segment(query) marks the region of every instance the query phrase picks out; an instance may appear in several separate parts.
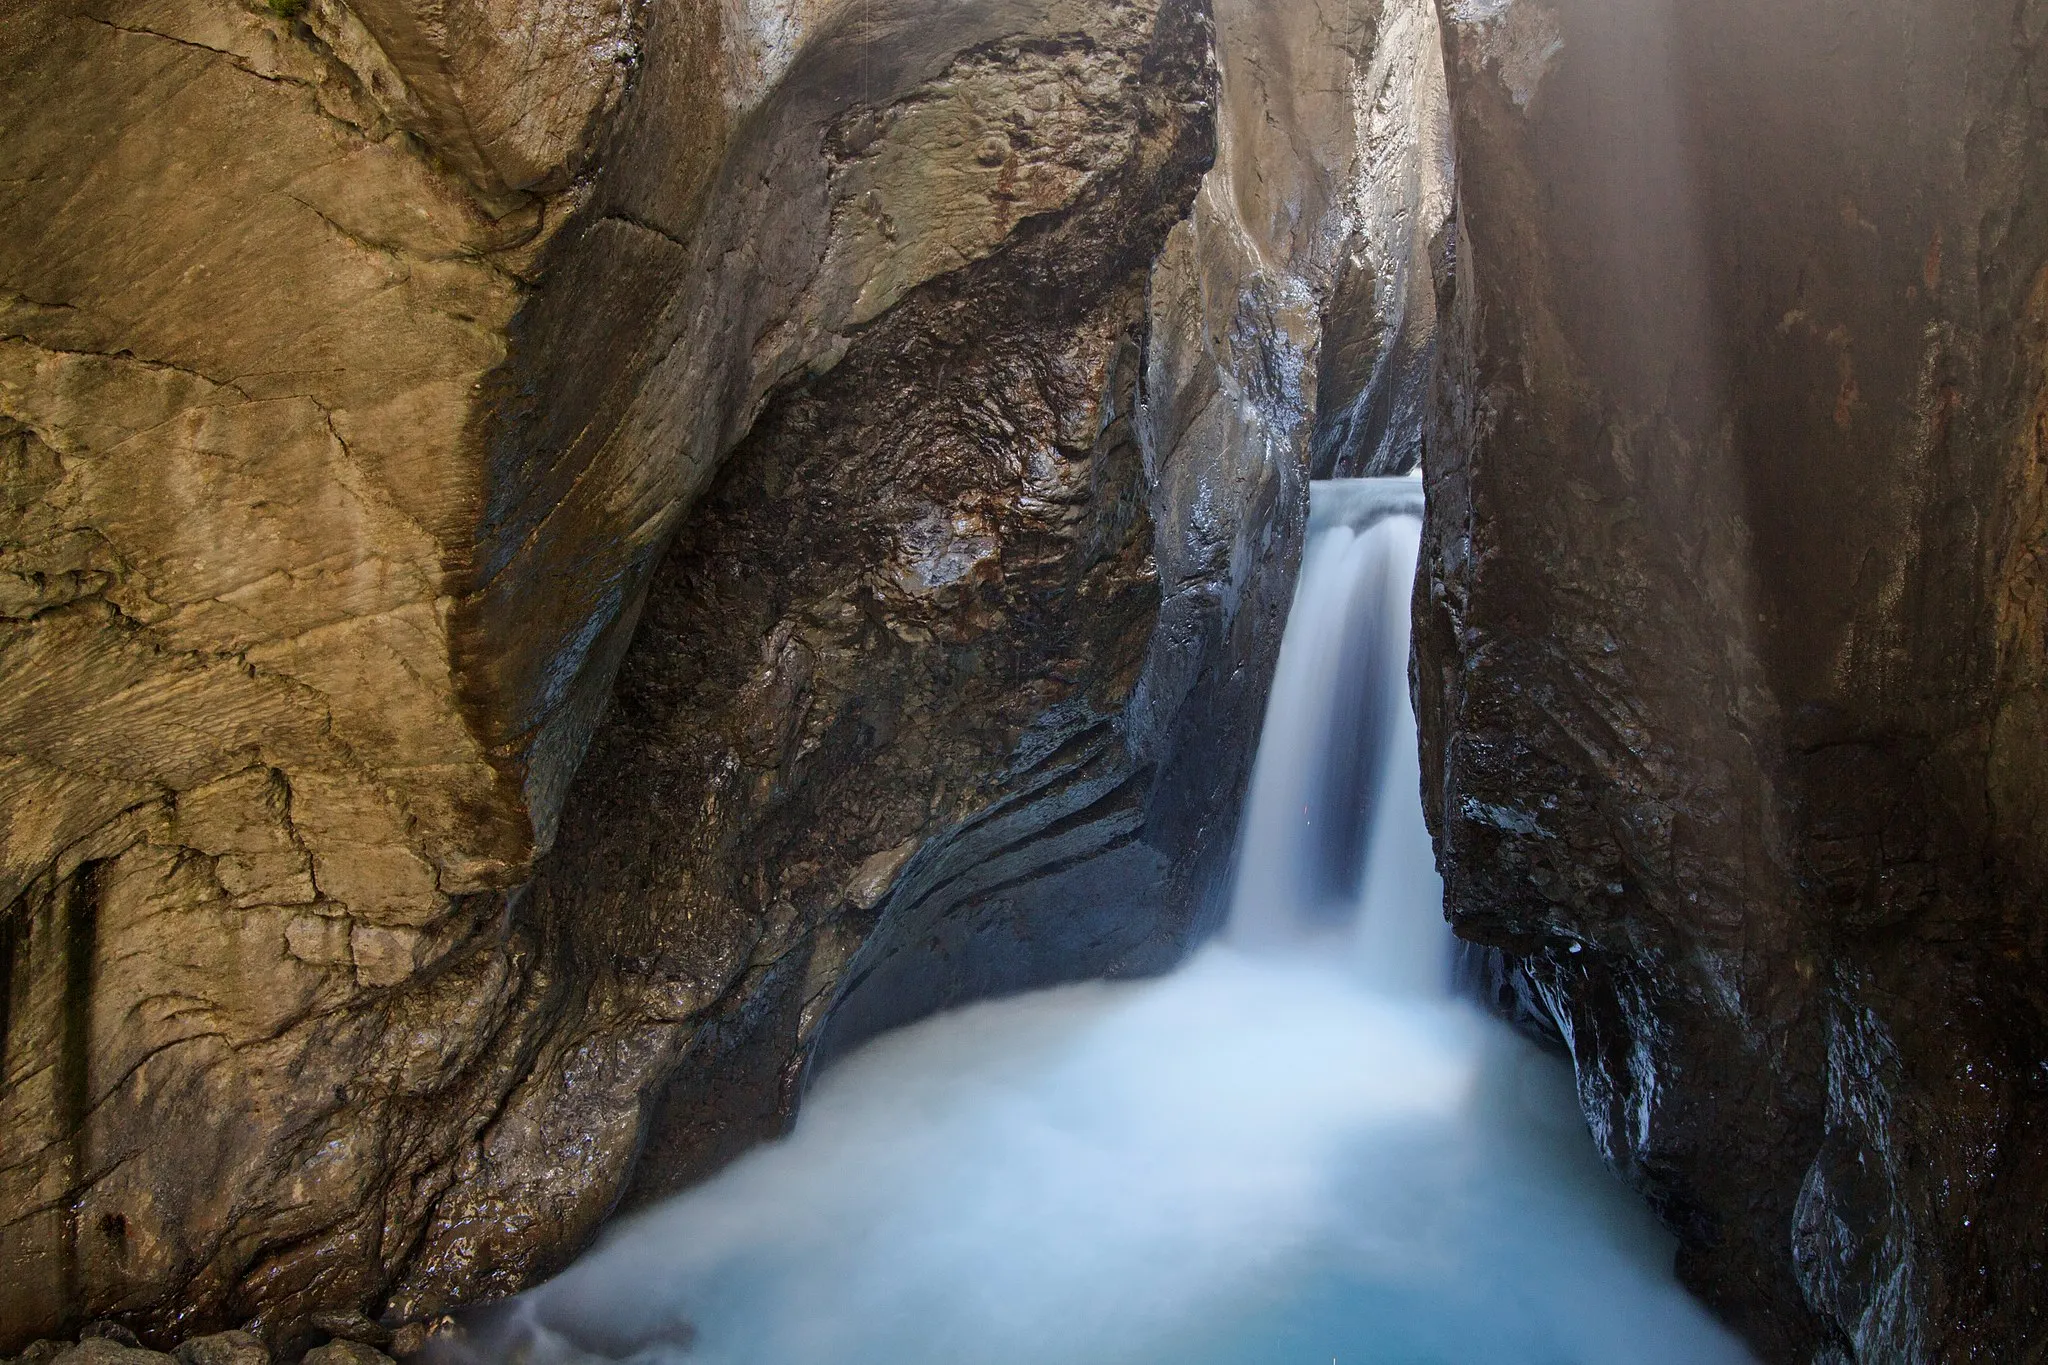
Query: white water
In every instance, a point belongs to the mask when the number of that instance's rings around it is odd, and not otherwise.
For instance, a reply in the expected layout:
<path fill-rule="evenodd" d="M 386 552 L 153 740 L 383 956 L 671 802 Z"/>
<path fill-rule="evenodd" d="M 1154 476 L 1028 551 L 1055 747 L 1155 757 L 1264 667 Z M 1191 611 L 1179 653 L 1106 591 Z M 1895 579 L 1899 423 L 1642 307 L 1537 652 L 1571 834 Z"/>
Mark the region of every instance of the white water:
<path fill-rule="evenodd" d="M 1229 934 L 1169 979 L 1076 986 L 963 1009 L 875 1041 L 822 1078 L 791 1136 L 620 1229 L 563 1276 L 525 1297 L 479 1345 L 485 1354 L 566 1361 L 601 1343 L 612 1356 L 719 1365 L 1734 1365 L 1749 1359 L 1671 1280 L 1672 1244 L 1598 1163 L 1576 1112 L 1568 1069 L 1444 990 L 1448 939 L 1420 811 L 1414 725 L 1406 693 L 1407 601 L 1417 536 L 1406 480 L 1318 485 L 1312 535 L 1261 742 Z"/>

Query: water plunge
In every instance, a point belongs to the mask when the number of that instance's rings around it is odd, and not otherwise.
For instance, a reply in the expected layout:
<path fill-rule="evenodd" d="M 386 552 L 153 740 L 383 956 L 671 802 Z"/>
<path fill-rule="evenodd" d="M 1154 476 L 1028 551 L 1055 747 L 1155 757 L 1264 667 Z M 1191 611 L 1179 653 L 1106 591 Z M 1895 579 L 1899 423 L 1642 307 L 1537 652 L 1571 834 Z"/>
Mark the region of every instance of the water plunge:
<path fill-rule="evenodd" d="M 617 1228 L 573 1269 L 514 1304 L 473 1343 L 481 1355 L 547 1361 L 602 1356 L 724 1365 L 1280 1365 L 1643 1365 L 1720 1365 L 1749 1359 L 1672 1281 L 1672 1243 L 1597 1161 L 1574 1106 L 1568 1068 L 1446 991 L 1449 940 L 1419 803 L 1416 740 L 1406 683 L 1408 599 L 1416 555 L 1420 485 L 1414 480 L 1350 480 L 1316 485 L 1309 544 L 1260 744 L 1229 932 L 1169 979 L 1080 985 L 967 1008 L 879 1038 L 821 1078 L 792 1136 L 749 1155 L 709 1183 Z"/>

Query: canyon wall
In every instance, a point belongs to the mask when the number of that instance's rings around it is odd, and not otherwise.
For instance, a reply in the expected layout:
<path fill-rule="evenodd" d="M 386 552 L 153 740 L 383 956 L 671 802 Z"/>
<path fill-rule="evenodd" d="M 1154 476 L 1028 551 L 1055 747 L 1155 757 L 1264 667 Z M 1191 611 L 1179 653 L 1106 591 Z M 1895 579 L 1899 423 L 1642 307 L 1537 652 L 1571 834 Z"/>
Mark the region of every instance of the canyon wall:
<path fill-rule="evenodd" d="M 0 448 L 7 498 L 0 510 L 0 789 L 4 1087 L 0 1087 L 0 1332 L 10 1343 L 97 1311 L 222 1303 L 261 1284 L 319 1278 L 323 1236 L 361 1212 L 389 1130 L 351 1118 L 396 1068 L 425 1084 L 490 1022 L 490 981 L 434 973 L 487 923 L 490 894 L 523 878 L 533 843 L 516 775 L 462 704 L 454 630 L 485 497 L 482 384 L 507 357 L 506 330 L 531 293 L 538 258 L 573 212 L 592 133 L 621 98 L 632 54 L 631 12 L 539 4 L 449 7 L 110 2 L 13 6 L 0 33 Z M 407 1016 L 433 1018 L 443 1044 L 407 1044 Z"/>
<path fill-rule="evenodd" d="M 1726 0 L 1442 0 L 1459 180 L 1457 219 L 1438 264 L 1442 351 L 1427 436 L 1429 517 L 1415 659 L 1429 808 L 1458 932 L 1508 953 L 1517 993 L 1548 1008 L 1573 1054 L 1587 1116 L 1607 1156 L 1681 1234 L 1683 1276 L 1775 1362 L 1911 1362 L 2048 1359 L 2048 1235 L 2038 1213 L 2048 1192 L 2048 917 L 2043 917 L 2043 542 L 2048 265 L 2046 9 L 2037 4 Z"/>
<path fill-rule="evenodd" d="M 0 959 L 0 1349 L 110 1315 L 156 1341 L 245 1320 L 283 1346 L 507 1293 L 563 1262 L 611 1210 L 685 1183 L 786 1122 L 806 1069 L 877 1029 L 964 998 L 1080 975 L 1161 969 L 1212 916 L 1298 545 L 1308 468 L 1400 468 L 1435 320 L 1423 229 L 1445 210 L 1434 12 L 1416 0 L 1314 8 L 1063 0 L 662 2 L 94 0 L 21 6 L 0 31 L 0 610 Z"/>
<path fill-rule="evenodd" d="M 110 1315 L 156 1339 L 248 1320 L 282 1346 L 494 1298 L 560 1266 L 611 1213 L 682 1186 L 787 1123 L 807 1074 L 875 1031 L 965 999 L 1076 976 L 1158 971 L 1210 924 L 1300 538 L 1305 476 L 1427 469 L 1430 509 L 1415 640 L 1428 802 L 1458 931 L 1502 954 L 1502 988 L 1571 1048 L 1595 1138 L 1680 1234 L 1685 1278 L 1776 1362 L 2043 1360 L 2044 1008 L 2048 239 L 2041 194 L 2047 9 L 1985 0 L 1350 0 L 644 0 L 35 0 L 0 28 L 0 1349 Z"/>

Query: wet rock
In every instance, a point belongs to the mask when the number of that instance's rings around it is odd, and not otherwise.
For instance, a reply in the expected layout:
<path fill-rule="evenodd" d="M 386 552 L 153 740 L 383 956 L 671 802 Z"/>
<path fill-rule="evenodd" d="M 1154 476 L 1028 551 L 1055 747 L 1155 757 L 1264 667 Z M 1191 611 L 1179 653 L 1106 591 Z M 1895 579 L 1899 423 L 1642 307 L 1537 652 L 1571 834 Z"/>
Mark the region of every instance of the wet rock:
<path fill-rule="evenodd" d="M 514 1289 L 558 1265 L 617 1196 L 626 1209 L 687 1184 L 786 1124 L 807 1072 L 877 1031 L 964 1000 L 1081 976 L 1162 970 L 1218 913 L 1234 818 L 1290 586 L 1319 416 L 1320 342 L 1358 238 L 1358 205 L 1415 226 L 1442 212 L 1433 18 L 1427 5 L 1397 6 L 1384 29 L 1347 9 L 1338 34 L 1306 17 L 1273 27 L 1256 6 L 1230 7 L 1210 72 L 1207 32 L 1192 8 L 1129 8 L 1081 54 L 1070 39 L 991 49 L 901 96 L 898 122 L 848 115 L 826 142 L 841 166 L 898 155 L 877 130 L 931 117 L 971 90 L 976 118 L 1010 118 L 991 73 L 1011 71 L 1025 92 L 1014 121 L 1072 141 L 1031 227 L 989 250 L 968 214 L 961 269 L 913 289 L 816 373 L 771 395 L 654 572 L 610 707 L 565 802 L 556 842 L 524 907 L 565 1003 L 500 1122 L 477 1146 L 474 1180 L 450 1190 L 393 1310 L 410 1315 Z M 1402 114 L 1375 131 L 1404 173 L 1380 187 L 1359 155 L 1362 122 L 1384 102 Z M 1209 168 L 1218 74 L 1225 116 L 1250 139 Z M 1259 79 L 1274 65 L 1314 70 L 1298 97 Z M 1346 458 L 1394 471 L 1414 453 L 1352 447 Z M 962 140 L 971 158 L 944 173 L 982 184 L 985 141 Z M 895 172 L 879 164 L 833 174 L 873 189 Z M 1129 142 L 1089 131 L 1104 119 L 1142 130 Z M 1078 105 L 1059 119 L 1030 122 L 1045 101 Z M 864 298 L 893 265 L 852 274 Z M 1410 342 L 1426 337 L 1427 288 Z"/>
<path fill-rule="evenodd" d="M 393 1337 L 392 1330 L 381 1323 L 374 1321 L 359 1310 L 345 1310 L 325 1309 L 309 1314 L 307 1325 L 332 1337 L 382 1347 L 389 1345 Z"/>
<path fill-rule="evenodd" d="M 1147 970 L 1177 955 L 1199 852 L 1226 823 L 1242 751 L 1190 783 L 1170 748 L 1195 721 L 1186 677 L 1160 698 L 1159 723 L 1130 713 L 1152 657 L 1161 596 L 1150 482 L 1138 422 L 1148 270 L 1210 161 L 1214 81 L 1204 27 L 1185 5 L 1122 7 L 1079 40 L 1048 35 L 988 45 L 890 94 L 881 128 L 970 118 L 1027 121 L 1060 160 L 1029 229 L 993 248 L 960 239 L 968 265 L 910 291 L 816 374 L 774 395 L 684 523 L 648 586 L 611 710 L 569 795 L 556 843 L 523 910 L 562 979 L 611 963 L 547 1023 L 543 1052 L 477 1150 L 492 1178 L 449 1190 L 394 1308 L 418 1316 L 523 1283 L 580 1244 L 622 1193 L 628 1206 L 678 1187 L 782 1126 L 828 1017 L 839 1040 L 976 994 L 1094 970 Z M 856 111 L 825 130 L 827 175 L 892 186 L 904 154 Z M 864 298 L 893 265 L 879 240 L 847 250 L 848 289 Z M 1147 835 L 1145 813 L 1167 791 L 1188 810 L 1185 830 Z M 1206 613 L 1223 631 L 1254 597 L 1228 580 Z M 546 1236 L 502 1226 L 496 1208 L 548 1209 Z M 974 160 L 937 171 L 984 190 Z M 1248 709 L 1259 692 L 1236 683 L 1219 703 Z M 1224 659 L 1202 642 L 1192 663 L 1220 674 Z"/>
<path fill-rule="evenodd" d="M 0 30 L 0 178 L 15 186 L 0 245 L 0 953 L 8 979 L 0 1143 L 0 1346 L 116 1310 L 152 1340 L 233 1321 L 282 1346 L 315 1338 L 328 1311 L 402 1320 L 517 1288 L 574 1252 L 610 1208 L 684 1184 L 785 1123 L 808 1066 L 888 1025 L 978 995 L 1083 975 L 1160 970 L 1219 909 L 1215 897 L 1288 592 L 1308 466 L 1390 472 L 1415 458 L 1397 431 L 1436 322 L 1422 254 L 1441 210 L 1429 4 L 1314 6 L 1084 0 L 633 6 L 110 0 L 31 4 Z"/>
<path fill-rule="evenodd" d="M 398 1360 L 404 1361 L 420 1354 L 426 1349 L 433 1335 L 431 1326 L 427 1323 L 415 1322 L 404 1324 L 393 1333 L 389 1349 L 392 1356 Z"/>
<path fill-rule="evenodd" d="M 126 1347 L 141 1348 L 141 1342 L 135 1332 L 120 1322 L 109 1319 L 100 1319 L 87 1324 L 77 1333 L 81 1342 L 92 1340 L 107 1340 Z"/>
<path fill-rule="evenodd" d="M 2048 1011 L 2040 789 L 2043 304 L 2048 259 L 2040 23 L 2006 4 L 1522 1 L 1444 5 L 1460 200 L 1439 283 L 1442 352 L 1428 437 L 1429 518 L 1415 648 L 1428 808 L 1458 932 L 1505 951 L 1519 976 L 1497 999 L 1541 1002 L 1573 1053 L 1586 1115 L 1607 1156 L 1680 1234 L 1682 1276 L 1775 1362 L 2023 1360 L 2048 1333 L 2048 1234 L 2034 1212 L 2048 1196 Z"/>
<path fill-rule="evenodd" d="M 1128 292 L 1196 159 L 1208 71 L 1201 36 L 1153 44 L 1157 8 L 1092 2 L 765 6 L 731 22 L 714 5 L 618 6 L 111 3 L 27 5 L 0 33 L 5 179 L 22 187 L 0 229 L 0 677 L 0 952 L 10 981 L 0 1139 L 0 1345 L 118 1306 L 155 1335 L 188 1321 L 248 1321 L 290 1340 L 317 1310 L 375 1300 L 453 1182 L 495 1187 L 479 1140 L 588 979 L 588 964 L 549 957 L 523 895 L 677 524 L 776 393 L 811 382 L 930 280 L 1113 197 L 1133 214 L 1105 268 Z M 933 521 L 932 555 L 906 557 L 904 595 L 952 601 L 984 587 L 975 531 Z M 533 1249 L 575 1242 L 588 1221 L 545 1206 L 484 1219 Z M 665 1028 L 711 1003 L 670 982 Z M 748 919 L 789 927 L 777 904 L 747 904 Z"/>

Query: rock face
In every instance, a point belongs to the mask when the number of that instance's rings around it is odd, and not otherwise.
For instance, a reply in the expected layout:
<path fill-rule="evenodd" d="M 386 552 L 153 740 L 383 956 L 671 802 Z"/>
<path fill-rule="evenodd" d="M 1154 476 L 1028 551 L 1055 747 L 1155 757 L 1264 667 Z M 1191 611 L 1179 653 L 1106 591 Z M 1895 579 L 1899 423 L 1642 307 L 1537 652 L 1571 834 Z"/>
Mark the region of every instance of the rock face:
<path fill-rule="evenodd" d="M 845 72 L 830 72 L 814 98 L 839 101 L 806 168 L 840 195 L 849 299 L 889 289 L 912 218 L 943 208 L 967 263 L 911 291 L 839 348 L 830 370 L 777 391 L 688 517 L 648 585 L 614 705 L 571 791 L 558 840 L 520 912 L 538 953 L 529 1053 L 501 1114 L 479 1136 L 397 1293 L 405 1316 L 518 1288 L 580 1246 L 633 1179 L 640 1198 L 698 1175 L 783 1123 L 808 1043 L 856 953 L 902 956 L 883 1014 L 904 1017 L 974 994 L 1077 972 L 1163 965 L 1186 927 L 1159 919 L 1193 880 L 1202 850 L 1226 850 L 1241 750 L 1192 781 L 1184 726 L 1257 707 L 1261 683 L 1228 665 L 1233 630 L 1248 651 L 1278 628 L 1274 590 L 1245 582 L 1288 526 L 1271 464 L 1201 471 L 1236 511 L 1203 584 L 1219 597 L 1187 621 L 1189 654 L 1151 684 L 1171 688 L 1152 715 L 1133 709 L 1163 605 L 1154 524 L 1137 418 L 1148 267 L 1212 157 L 1214 74 L 1198 14 L 1171 6 L 1098 15 L 1091 28 L 986 43 L 871 106 L 844 104 Z M 985 198 L 1008 183 L 1038 197 L 1037 212 L 1015 233 Z M 928 146 L 943 162 L 945 204 L 902 162 Z M 1084 866 L 1106 895 L 1086 896 L 1074 881 Z"/>
<path fill-rule="evenodd" d="M 1412 0 L 1292 13 L 1174 0 L 862 0 L 861 4 L 98 0 L 21 6 L 0 29 L 0 675 L 0 1069 L 0 1350 L 113 1314 L 155 1344 L 246 1321 L 287 1350 L 331 1320 L 405 1319 L 514 1288 L 570 1256 L 612 1206 L 681 1184 L 785 1121 L 805 1066 L 889 1024 L 982 992 L 1168 964 L 1213 902 L 1287 595 L 1308 467 L 1390 469 L 1414 458 L 1389 415 L 1413 400 L 1435 319 L 1419 231 L 1443 196 L 1433 13 Z"/>
<path fill-rule="evenodd" d="M 2044 418 L 2048 224 L 2043 212 L 2044 15 L 2037 5 L 1637 0 L 1445 0 L 1446 40 L 1459 172 L 1459 214 L 1440 283 L 1443 349 L 1428 440 L 1430 514 L 1416 638 L 1428 801 L 1458 931 L 1508 950 L 1526 995 L 1546 1001 L 1575 1056 L 1586 1113 L 1609 1156 L 1682 1234 L 1684 1276 L 1775 1361 L 2040 1360 L 2047 1324 L 2048 1062 L 2042 814 Z"/>
<path fill-rule="evenodd" d="M 535 259 L 571 208 L 589 133 L 624 88 L 628 14 L 453 6 L 424 26 L 405 6 L 110 2 L 14 6 L 0 36 L 0 216 L 0 677 L 0 931 L 6 974 L 0 1129 L 0 1335 L 13 1340 L 108 1310 L 160 1304 L 166 1285 L 193 1285 L 186 1303 L 218 1303 L 361 1202 L 381 1139 L 348 1135 L 356 1063 L 391 1050 L 393 996 L 477 931 L 473 897 L 521 878 L 533 843 L 517 785 L 461 704 L 452 626 L 486 493 L 478 386 L 506 357 L 506 329 L 529 293 Z M 490 998 L 471 982 L 434 1008 L 448 1040 L 485 1026 Z M 515 51 L 478 34 L 521 32 Z"/>
<path fill-rule="evenodd" d="M 1495 948 L 1502 995 L 1547 1014 L 1573 1052 L 1595 1136 L 1682 1234 L 1687 1278 L 1776 1361 L 2034 1360 L 2042 1337 L 2048 1030 L 2043 1030 L 2048 323 L 2040 6 L 1747 0 L 859 0 L 451 0 L 49 0 L 0 27 L 0 1205 L 0 1350 L 112 1314 L 156 1344 L 244 1321 L 285 1351 L 510 1292 L 572 1256 L 608 1213 L 683 1185 L 787 1122 L 807 1071 L 890 1024 L 990 991 L 1164 967 L 1211 917 L 1299 538 L 1305 474 L 1396 472 L 1427 453 L 1431 513 L 1416 644 L 1429 802 L 1459 931 Z"/>

